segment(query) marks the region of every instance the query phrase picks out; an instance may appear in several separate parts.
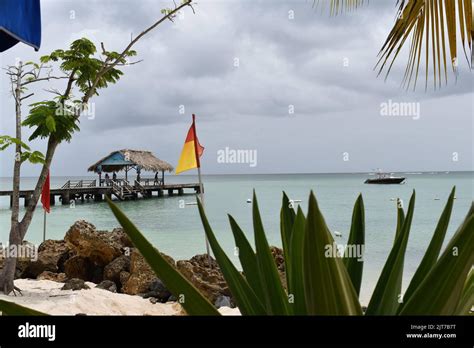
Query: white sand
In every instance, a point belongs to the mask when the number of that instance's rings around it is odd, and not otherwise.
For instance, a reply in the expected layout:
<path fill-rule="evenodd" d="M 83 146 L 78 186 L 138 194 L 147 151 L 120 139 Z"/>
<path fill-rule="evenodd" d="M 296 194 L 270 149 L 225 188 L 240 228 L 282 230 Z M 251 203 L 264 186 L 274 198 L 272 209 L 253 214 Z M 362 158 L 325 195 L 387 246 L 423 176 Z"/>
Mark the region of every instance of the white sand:
<path fill-rule="evenodd" d="M 75 315 L 79 313 L 90 315 L 182 315 L 181 306 L 177 303 L 160 303 L 152 304 L 148 299 L 144 299 L 139 296 L 133 296 L 125 294 L 113 293 L 109 291 L 95 288 L 95 283 L 85 282 L 91 289 L 75 291 L 69 290 L 59 290 L 65 284 L 46 280 L 15 279 L 15 285 L 22 290 L 23 296 L 12 296 L 0 295 L 0 299 L 13 302 L 52 315 Z M 218 310 L 224 315 L 240 315 L 238 309 L 234 309 L 223 307 Z"/>

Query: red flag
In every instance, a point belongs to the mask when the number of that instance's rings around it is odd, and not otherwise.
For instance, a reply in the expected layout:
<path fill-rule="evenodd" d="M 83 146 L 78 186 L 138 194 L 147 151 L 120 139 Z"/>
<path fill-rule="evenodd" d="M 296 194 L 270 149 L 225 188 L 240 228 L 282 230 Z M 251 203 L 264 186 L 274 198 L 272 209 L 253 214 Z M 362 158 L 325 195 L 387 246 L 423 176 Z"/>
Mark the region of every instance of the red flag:
<path fill-rule="evenodd" d="M 41 202 L 46 213 L 50 213 L 50 178 L 49 171 L 45 182 L 43 186 L 41 197 Z"/>

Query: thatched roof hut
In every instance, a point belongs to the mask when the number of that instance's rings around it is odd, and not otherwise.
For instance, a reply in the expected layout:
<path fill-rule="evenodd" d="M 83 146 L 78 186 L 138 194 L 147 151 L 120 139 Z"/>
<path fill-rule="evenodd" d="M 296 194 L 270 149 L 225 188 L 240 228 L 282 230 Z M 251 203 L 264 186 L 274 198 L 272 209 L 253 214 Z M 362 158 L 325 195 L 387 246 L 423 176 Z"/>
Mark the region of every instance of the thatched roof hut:
<path fill-rule="evenodd" d="M 99 173 L 102 172 L 117 172 L 123 170 L 127 171 L 131 168 L 154 172 L 167 171 L 172 172 L 174 169 L 172 165 L 156 157 L 149 151 L 141 151 L 137 150 L 123 149 L 124 150 L 114 151 L 88 168 L 88 171 Z"/>

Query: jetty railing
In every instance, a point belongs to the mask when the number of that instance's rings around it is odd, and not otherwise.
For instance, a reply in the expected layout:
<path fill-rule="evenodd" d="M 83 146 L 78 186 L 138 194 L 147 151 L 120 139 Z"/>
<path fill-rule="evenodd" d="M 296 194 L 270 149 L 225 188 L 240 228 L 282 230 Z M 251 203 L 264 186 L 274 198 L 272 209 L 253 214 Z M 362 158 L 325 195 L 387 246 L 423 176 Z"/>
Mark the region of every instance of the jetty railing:
<path fill-rule="evenodd" d="M 139 181 L 135 180 L 134 182 L 134 186 L 135 190 L 136 190 L 142 193 L 143 196 L 146 192 L 145 189 L 141 184 Z"/>
<path fill-rule="evenodd" d="M 75 180 L 77 181 L 72 180 L 68 180 L 61 188 L 62 189 L 81 188 L 85 188 L 96 187 L 97 181 L 98 180 Z"/>
<path fill-rule="evenodd" d="M 123 187 L 118 183 L 114 181 L 111 181 L 112 185 L 112 189 L 113 193 L 120 199 L 123 199 Z"/>

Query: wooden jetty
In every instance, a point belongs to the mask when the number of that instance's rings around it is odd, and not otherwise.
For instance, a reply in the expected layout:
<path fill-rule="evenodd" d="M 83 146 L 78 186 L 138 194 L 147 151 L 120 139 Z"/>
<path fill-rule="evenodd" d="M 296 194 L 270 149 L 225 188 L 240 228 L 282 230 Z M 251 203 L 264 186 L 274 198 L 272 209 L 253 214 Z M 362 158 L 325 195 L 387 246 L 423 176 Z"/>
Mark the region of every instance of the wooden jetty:
<path fill-rule="evenodd" d="M 50 190 L 50 199 L 51 205 L 55 205 L 57 196 L 59 202 L 64 205 L 68 205 L 79 200 L 82 202 L 93 201 L 98 202 L 103 201 L 106 196 L 111 198 L 114 197 L 121 201 L 143 198 L 162 197 L 165 193 L 169 196 L 186 194 L 185 190 L 192 190 L 192 193 L 200 193 L 200 187 L 198 183 L 178 184 L 164 184 L 161 182 L 155 182 L 154 179 L 143 179 L 139 182 L 135 180 L 134 184 L 122 179 L 115 180 L 101 180 L 99 186 L 97 180 L 79 180 L 75 181 L 69 180 L 60 188 Z M 28 206 L 34 190 L 20 190 L 20 198 L 24 199 L 24 205 Z M 10 196 L 10 206 L 11 208 L 13 191 L 0 191 L 0 196 Z"/>
<path fill-rule="evenodd" d="M 168 196 L 183 195 L 185 190 L 192 190 L 196 193 L 200 193 L 200 187 L 199 183 L 181 184 L 165 184 L 165 171 L 172 172 L 174 169 L 172 165 L 156 157 L 149 151 L 124 149 L 112 152 L 88 168 L 88 171 L 98 174 L 98 180 L 69 180 L 60 188 L 50 190 L 50 204 L 55 205 L 57 196 L 62 205 L 68 205 L 79 200 L 83 202 L 92 200 L 98 202 L 103 201 L 105 197 L 114 197 L 121 201 L 141 198 L 162 197 L 166 192 Z M 24 199 L 24 205 L 28 207 L 34 190 L 22 190 L 19 197 Z M 10 196 L 10 208 L 12 205 L 13 197 L 13 191 L 0 191 L 0 196 Z M 154 178 L 141 178 L 141 171 L 155 172 Z M 133 168 L 137 175 L 134 181 L 128 179 L 128 174 Z M 124 179 L 117 178 L 117 173 L 123 171 L 125 175 Z M 105 172 L 105 179 L 101 176 Z M 108 174 L 112 174 L 112 179 Z M 161 171 L 161 179 L 159 174 Z"/>

